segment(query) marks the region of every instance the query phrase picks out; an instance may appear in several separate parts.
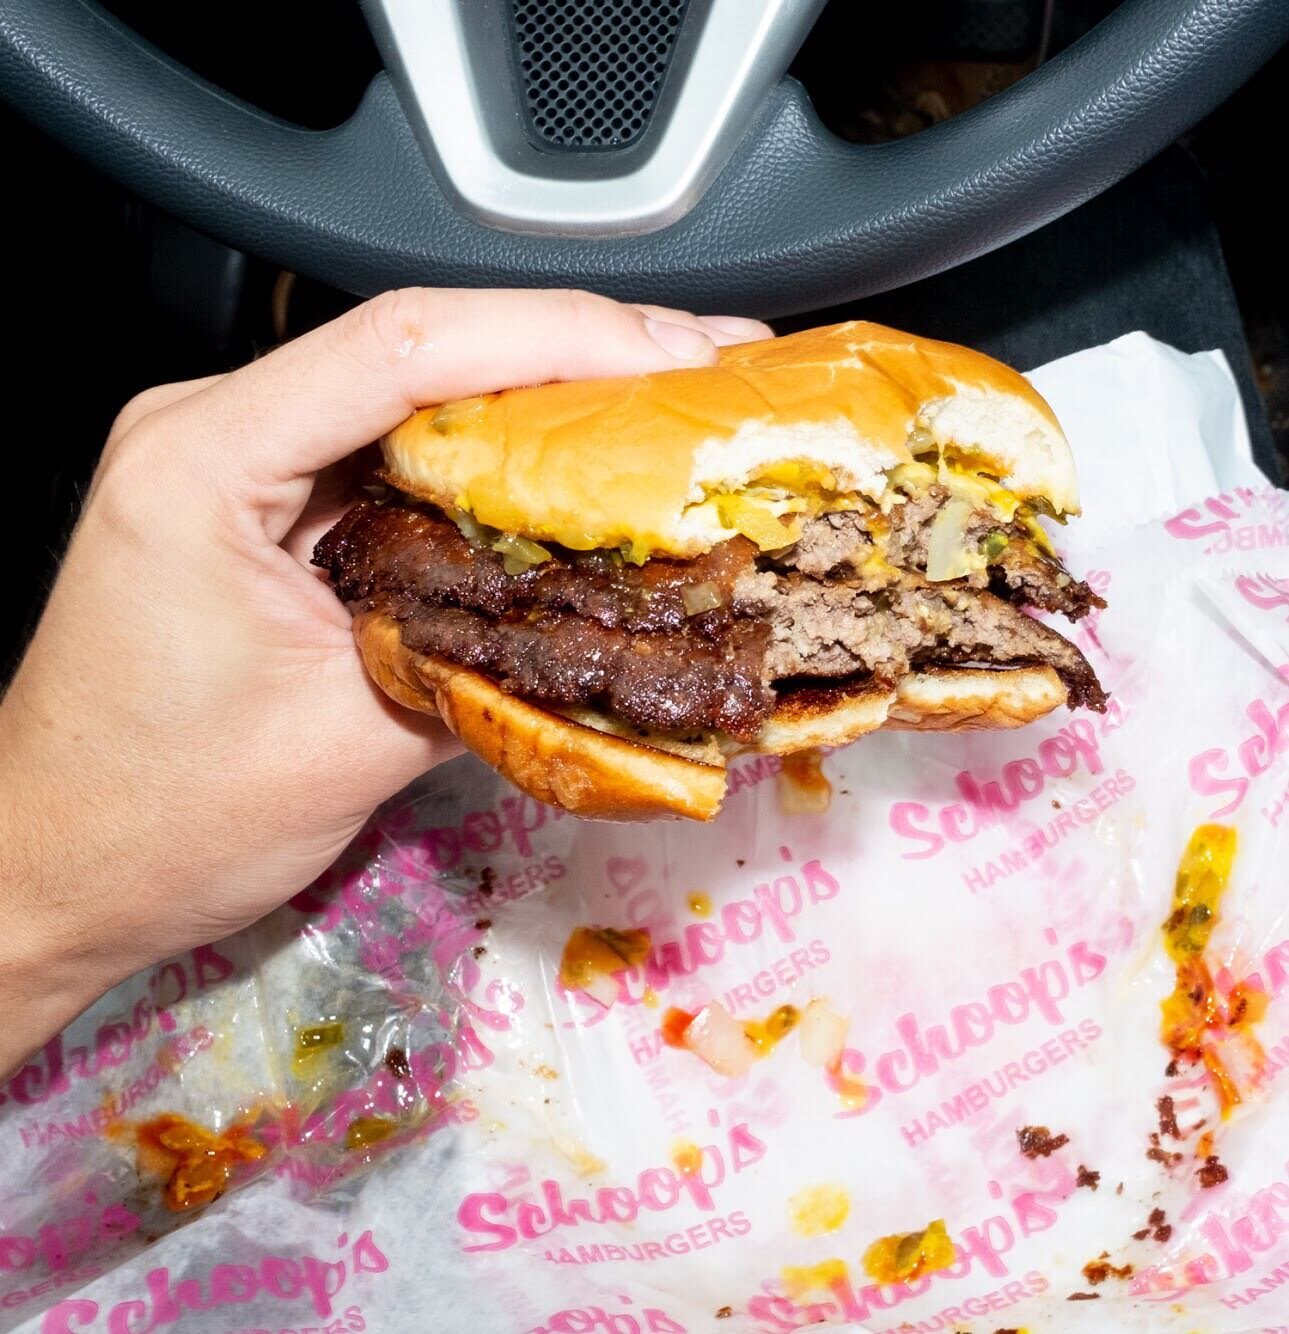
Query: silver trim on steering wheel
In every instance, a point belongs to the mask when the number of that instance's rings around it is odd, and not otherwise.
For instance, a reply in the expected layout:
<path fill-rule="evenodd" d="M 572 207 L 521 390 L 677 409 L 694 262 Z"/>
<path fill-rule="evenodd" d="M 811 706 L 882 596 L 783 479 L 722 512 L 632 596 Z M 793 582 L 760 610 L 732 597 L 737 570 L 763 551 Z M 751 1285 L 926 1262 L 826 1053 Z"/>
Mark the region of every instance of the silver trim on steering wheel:
<path fill-rule="evenodd" d="M 544 151 L 526 135 L 519 109 L 503 0 L 360 0 L 406 111 L 433 166 L 464 212 L 494 227 L 515 232 L 570 236 L 636 235 L 674 224 L 692 208 L 731 155 L 764 97 L 780 79 L 826 0 L 692 0 L 653 122 L 639 141 L 618 152 Z"/>

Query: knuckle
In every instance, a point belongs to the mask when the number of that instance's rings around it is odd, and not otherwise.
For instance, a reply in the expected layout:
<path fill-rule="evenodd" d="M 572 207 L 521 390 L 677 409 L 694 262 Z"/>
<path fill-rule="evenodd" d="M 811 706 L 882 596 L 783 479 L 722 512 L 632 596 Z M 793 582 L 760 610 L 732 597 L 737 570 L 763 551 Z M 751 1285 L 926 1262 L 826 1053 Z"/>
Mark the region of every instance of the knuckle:
<path fill-rule="evenodd" d="M 359 344 L 371 344 L 383 350 L 396 346 L 410 339 L 414 343 L 422 341 L 432 308 L 428 288 L 397 288 L 385 291 L 357 307 L 353 313 L 354 336 Z"/>
<path fill-rule="evenodd" d="M 589 334 L 597 331 L 602 335 L 614 326 L 621 328 L 625 323 L 638 322 L 639 314 L 609 298 L 581 288 L 554 289 L 550 294 L 555 304 L 555 316 L 576 334 Z"/>
<path fill-rule="evenodd" d="M 109 448 L 132 432 L 146 418 L 168 401 L 171 387 L 163 385 L 143 390 L 127 401 L 117 414 L 108 434 L 107 447 Z"/>

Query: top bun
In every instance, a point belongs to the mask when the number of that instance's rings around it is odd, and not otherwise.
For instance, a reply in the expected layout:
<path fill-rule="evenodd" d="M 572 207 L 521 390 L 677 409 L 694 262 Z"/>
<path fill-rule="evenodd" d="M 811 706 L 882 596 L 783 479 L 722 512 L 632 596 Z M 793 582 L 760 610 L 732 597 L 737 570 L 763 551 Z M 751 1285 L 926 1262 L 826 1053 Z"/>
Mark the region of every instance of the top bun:
<path fill-rule="evenodd" d="M 388 479 L 401 490 L 444 507 L 464 510 L 489 527 L 577 549 L 630 546 L 640 553 L 693 557 L 732 536 L 732 527 L 705 498 L 739 491 L 758 480 L 810 499 L 815 510 L 846 507 L 861 496 L 879 502 L 888 488 L 888 470 L 936 447 L 956 447 L 969 465 L 990 474 L 1021 499 L 1042 499 L 1056 512 L 1078 513 L 1077 481 L 1068 444 L 1049 406 L 1020 373 L 969 349 L 854 321 L 770 340 L 722 347 L 716 366 L 510 390 L 420 411 L 383 440 Z"/>

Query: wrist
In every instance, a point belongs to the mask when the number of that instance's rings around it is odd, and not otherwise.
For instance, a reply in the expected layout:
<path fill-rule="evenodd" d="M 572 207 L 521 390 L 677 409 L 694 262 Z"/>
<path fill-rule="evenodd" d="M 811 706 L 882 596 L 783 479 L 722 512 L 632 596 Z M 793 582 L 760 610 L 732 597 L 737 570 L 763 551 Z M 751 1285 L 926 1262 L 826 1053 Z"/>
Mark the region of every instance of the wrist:
<path fill-rule="evenodd" d="M 66 820 L 56 793 L 49 792 L 38 763 L 24 765 L 24 745 L 0 706 L 0 1013 L 6 1017 L 0 1028 L 0 1082 L 109 989 L 148 961 L 133 959 L 124 932 L 114 929 L 112 899 L 94 872 L 87 831 Z"/>

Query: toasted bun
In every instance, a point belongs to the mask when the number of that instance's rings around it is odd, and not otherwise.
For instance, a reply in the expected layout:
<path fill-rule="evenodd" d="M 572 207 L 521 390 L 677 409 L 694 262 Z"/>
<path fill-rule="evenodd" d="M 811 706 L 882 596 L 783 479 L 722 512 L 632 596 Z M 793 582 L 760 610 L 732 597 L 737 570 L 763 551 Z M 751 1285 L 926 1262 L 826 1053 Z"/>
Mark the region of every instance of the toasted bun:
<path fill-rule="evenodd" d="M 646 737 L 622 722 L 584 711 L 570 717 L 516 698 L 483 674 L 405 648 L 396 622 L 382 613 L 363 613 L 355 619 L 353 631 L 369 673 L 391 698 L 410 708 L 439 716 L 467 747 L 528 795 L 584 817 L 626 821 L 678 817 L 709 821 L 719 812 L 725 792 L 727 754 L 713 741 L 695 742 Z M 895 691 L 870 687 L 804 690 L 783 699 L 754 746 L 729 749 L 787 754 L 817 746 L 839 747 L 883 726 L 911 730 L 948 730 L 1019 727 L 1042 716 L 1066 701 L 1066 690 L 1050 667 L 1003 670 L 936 669 L 908 677 Z"/>
<path fill-rule="evenodd" d="M 394 486 L 433 503 L 469 511 L 484 525 L 577 549 L 633 545 L 652 553 L 695 556 L 732 535 L 710 506 L 697 507 L 709 493 L 736 492 L 778 463 L 809 463 L 831 474 L 830 494 L 881 499 L 890 467 L 910 460 L 909 438 L 916 428 L 940 446 L 957 446 L 1021 498 L 1043 498 L 1058 512 L 1078 512 L 1077 482 L 1068 445 L 1047 403 L 1020 374 L 978 352 L 856 321 L 766 341 L 725 347 L 714 367 L 512 390 L 419 412 L 384 440 L 387 473 Z M 817 483 L 803 471 L 801 488 Z"/>

